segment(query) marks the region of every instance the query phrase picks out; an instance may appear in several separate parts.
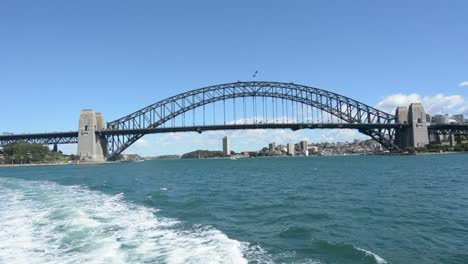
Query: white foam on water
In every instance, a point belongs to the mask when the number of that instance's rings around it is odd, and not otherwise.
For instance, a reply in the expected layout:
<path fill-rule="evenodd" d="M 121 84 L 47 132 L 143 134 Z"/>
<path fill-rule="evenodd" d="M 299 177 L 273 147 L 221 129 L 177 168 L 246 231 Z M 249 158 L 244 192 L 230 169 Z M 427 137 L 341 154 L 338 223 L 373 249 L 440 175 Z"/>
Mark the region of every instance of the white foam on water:
<path fill-rule="evenodd" d="M 378 255 L 372 252 L 361 248 L 355 247 L 355 249 L 356 249 L 363 252 L 368 256 L 369 256 L 373 257 L 378 264 L 387 264 L 387 261 Z"/>
<path fill-rule="evenodd" d="M 62 186 L 54 183 L 19 180 L 15 179 L 0 179 L 0 263 L 171 263 L 237 263 L 241 264 L 248 263 L 247 258 L 252 258 L 258 263 L 271 263 L 265 252 L 244 242 L 231 239 L 220 231 L 208 226 L 195 226 L 191 228 L 182 228 L 178 221 L 171 219 L 155 216 L 156 211 L 146 207 L 125 202 L 122 194 L 112 196 L 78 186 Z"/>

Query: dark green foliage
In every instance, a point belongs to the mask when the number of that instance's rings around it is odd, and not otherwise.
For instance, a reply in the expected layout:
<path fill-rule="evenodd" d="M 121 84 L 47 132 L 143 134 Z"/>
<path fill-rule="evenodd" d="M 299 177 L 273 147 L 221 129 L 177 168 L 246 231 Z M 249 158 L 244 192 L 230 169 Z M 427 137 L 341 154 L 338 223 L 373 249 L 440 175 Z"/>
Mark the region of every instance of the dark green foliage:
<path fill-rule="evenodd" d="M 11 143 L 3 147 L 3 162 L 6 164 L 18 164 L 41 163 L 47 163 L 54 162 L 63 161 L 64 157 L 61 153 L 54 152 L 50 151 L 48 147 L 40 144 L 35 144 L 24 142 L 14 142 L 16 143 Z"/>
<path fill-rule="evenodd" d="M 197 151 L 190 152 L 182 155 L 181 159 L 189 159 L 208 158 L 213 158 L 226 157 L 222 151 L 218 151 L 200 150 L 195 150 Z"/>

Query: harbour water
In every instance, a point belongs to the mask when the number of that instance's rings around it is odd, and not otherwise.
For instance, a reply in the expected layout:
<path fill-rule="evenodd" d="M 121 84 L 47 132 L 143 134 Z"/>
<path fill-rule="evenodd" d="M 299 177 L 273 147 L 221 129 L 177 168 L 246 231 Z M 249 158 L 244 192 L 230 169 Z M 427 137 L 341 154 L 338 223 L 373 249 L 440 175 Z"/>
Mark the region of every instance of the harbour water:
<path fill-rule="evenodd" d="M 165 160 L 136 163 L 0 168 L 0 263 L 324 263 L 468 263 L 468 156 L 462 154 L 420 156 L 357 156 L 199 160 Z"/>

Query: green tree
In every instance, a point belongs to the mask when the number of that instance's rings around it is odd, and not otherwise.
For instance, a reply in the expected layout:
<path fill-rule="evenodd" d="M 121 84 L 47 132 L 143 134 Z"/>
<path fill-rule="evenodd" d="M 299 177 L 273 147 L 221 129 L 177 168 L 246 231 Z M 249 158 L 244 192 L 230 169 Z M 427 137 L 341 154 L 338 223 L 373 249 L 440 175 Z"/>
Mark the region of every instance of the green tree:
<path fill-rule="evenodd" d="M 63 159 L 63 155 L 59 153 L 54 153 L 50 151 L 48 147 L 43 145 L 39 144 L 24 142 L 15 142 L 4 146 L 3 150 L 5 163 L 15 164 L 34 163 L 43 163 L 53 161 L 58 161 Z"/>

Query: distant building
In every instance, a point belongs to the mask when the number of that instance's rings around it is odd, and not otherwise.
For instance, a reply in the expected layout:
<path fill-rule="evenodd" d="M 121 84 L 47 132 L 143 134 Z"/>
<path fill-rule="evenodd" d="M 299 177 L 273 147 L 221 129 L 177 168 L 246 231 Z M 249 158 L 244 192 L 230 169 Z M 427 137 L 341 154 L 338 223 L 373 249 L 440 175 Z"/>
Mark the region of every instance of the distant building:
<path fill-rule="evenodd" d="M 449 124 L 449 117 L 446 113 L 445 115 L 438 114 L 433 116 L 432 115 L 432 120 L 431 120 L 432 122 L 430 123 L 437 124 Z"/>
<path fill-rule="evenodd" d="M 274 151 L 276 147 L 275 142 L 269 144 L 269 149 L 270 151 Z"/>
<path fill-rule="evenodd" d="M 226 135 L 223 139 L 223 154 L 226 156 L 230 156 L 231 152 L 230 141 L 228 137 Z"/>
<path fill-rule="evenodd" d="M 430 124 L 431 122 L 431 115 L 428 113 L 426 113 L 426 123 Z"/>
<path fill-rule="evenodd" d="M 286 152 L 287 154 L 287 146 L 283 145 L 280 145 L 278 146 L 281 152 Z"/>
<path fill-rule="evenodd" d="M 462 114 L 458 114 L 460 115 L 454 115 L 450 118 L 452 119 L 456 122 L 455 123 L 459 124 L 463 124 L 464 120 L 464 115 Z"/>
<path fill-rule="evenodd" d="M 295 144 L 289 143 L 287 145 L 287 154 L 290 155 L 295 155 Z"/>
<path fill-rule="evenodd" d="M 310 146 L 308 150 L 309 150 L 309 154 L 315 154 L 319 152 L 319 148 L 316 146 Z"/>
<path fill-rule="evenodd" d="M 370 141 L 369 146 L 374 150 L 372 151 L 379 152 L 383 151 L 382 145 L 376 141 Z"/>
<path fill-rule="evenodd" d="M 122 160 L 125 161 L 139 161 L 143 160 L 143 158 L 137 154 L 127 153 L 129 154 L 122 154 Z"/>
<path fill-rule="evenodd" d="M 304 140 L 302 141 L 300 141 L 299 146 L 300 146 L 300 150 L 302 154 L 303 155 L 308 156 L 308 142 Z"/>
<path fill-rule="evenodd" d="M 308 148 L 308 142 L 304 140 L 302 141 L 300 141 L 300 147 L 301 151 L 307 150 Z"/>

